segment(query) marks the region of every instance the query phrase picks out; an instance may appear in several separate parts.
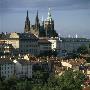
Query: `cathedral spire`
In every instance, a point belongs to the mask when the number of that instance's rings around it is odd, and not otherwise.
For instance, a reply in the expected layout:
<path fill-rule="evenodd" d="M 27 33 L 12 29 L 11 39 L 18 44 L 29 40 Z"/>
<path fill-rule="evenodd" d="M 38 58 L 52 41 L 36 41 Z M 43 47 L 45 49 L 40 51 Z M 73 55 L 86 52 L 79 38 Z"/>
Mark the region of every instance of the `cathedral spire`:
<path fill-rule="evenodd" d="M 38 9 L 37 11 L 36 20 L 37 24 L 39 22 L 38 13 Z"/>
<path fill-rule="evenodd" d="M 27 12 L 26 21 L 28 22 L 29 19 L 28 14 L 28 9 Z"/>
<path fill-rule="evenodd" d="M 27 18 L 28 16 L 28 9 L 27 11 Z"/>
<path fill-rule="evenodd" d="M 24 32 L 26 33 L 30 32 L 30 22 L 28 14 L 28 9 L 27 12 L 25 24 Z"/>
<path fill-rule="evenodd" d="M 38 16 L 38 9 L 37 11 L 37 18 Z"/>
<path fill-rule="evenodd" d="M 37 9 L 37 11 L 35 23 L 35 27 L 38 28 L 39 28 L 39 24 L 40 26 L 39 22 L 38 11 Z"/>

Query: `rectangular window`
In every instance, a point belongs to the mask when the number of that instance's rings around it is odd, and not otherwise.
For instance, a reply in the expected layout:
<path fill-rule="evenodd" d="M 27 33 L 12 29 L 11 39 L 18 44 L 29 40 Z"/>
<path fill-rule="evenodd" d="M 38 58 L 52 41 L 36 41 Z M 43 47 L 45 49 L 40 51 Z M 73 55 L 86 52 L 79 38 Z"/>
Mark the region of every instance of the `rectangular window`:
<path fill-rule="evenodd" d="M 5 65 L 5 69 L 6 71 L 6 67 Z"/>
<path fill-rule="evenodd" d="M 6 70 L 5 73 L 6 75 Z"/>

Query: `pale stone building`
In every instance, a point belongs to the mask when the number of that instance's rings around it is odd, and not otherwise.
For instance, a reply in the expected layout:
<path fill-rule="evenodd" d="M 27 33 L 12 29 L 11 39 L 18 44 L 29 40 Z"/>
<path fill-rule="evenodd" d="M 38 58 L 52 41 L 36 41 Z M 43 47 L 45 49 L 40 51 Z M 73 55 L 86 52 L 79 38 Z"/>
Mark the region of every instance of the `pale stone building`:
<path fill-rule="evenodd" d="M 20 54 L 18 53 L 22 54 L 26 54 L 29 53 L 33 55 L 38 55 L 38 39 L 34 34 L 28 33 L 19 33 L 13 32 L 15 33 L 9 33 L 11 34 L 3 35 L 6 37 L 2 37 L 0 40 L 1 41 L 3 41 L 8 44 L 12 44 L 12 46 L 13 46 L 15 50 L 12 52 L 15 54 Z"/>
<path fill-rule="evenodd" d="M 60 38 L 62 42 L 61 43 L 61 50 L 63 51 L 64 50 L 69 53 L 74 51 L 78 51 L 77 50 L 80 46 L 85 45 L 89 50 L 90 40 L 90 39 L 82 38 Z"/>
<path fill-rule="evenodd" d="M 20 59 L 12 61 L 15 63 L 15 75 L 19 78 L 32 78 L 32 65 L 30 61 L 23 59 Z"/>
<path fill-rule="evenodd" d="M 52 37 L 47 40 L 51 42 L 51 48 L 54 52 L 55 51 L 59 52 L 61 47 L 59 46 L 61 46 L 61 42 L 59 38 L 60 37 Z"/>
<path fill-rule="evenodd" d="M 51 42 L 50 42 L 46 39 L 39 39 L 38 44 L 39 48 L 39 52 L 40 54 L 45 53 L 47 53 L 52 50 L 51 47 Z"/>
<path fill-rule="evenodd" d="M 15 64 L 9 59 L 11 58 L 7 58 L 3 57 L 5 58 L 0 58 L 0 77 L 6 79 L 8 79 L 14 76 L 15 74 Z"/>

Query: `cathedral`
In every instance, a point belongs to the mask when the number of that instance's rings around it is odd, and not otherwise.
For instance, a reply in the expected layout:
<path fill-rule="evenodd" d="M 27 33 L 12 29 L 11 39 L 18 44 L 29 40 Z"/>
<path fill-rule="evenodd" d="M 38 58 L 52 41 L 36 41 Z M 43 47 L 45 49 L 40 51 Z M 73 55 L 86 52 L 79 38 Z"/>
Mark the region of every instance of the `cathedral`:
<path fill-rule="evenodd" d="M 53 37 L 58 37 L 58 35 L 54 28 L 54 20 L 52 18 L 51 11 L 49 7 L 48 13 L 48 17 L 44 20 L 42 18 L 42 24 L 40 24 L 39 16 L 38 15 L 38 10 L 37 12 L 35 20 L 35 24 L 33 25 L 30 24 L 30 22 L 28 14 L 28 10 L 27 9 L 27 14 L 25 22 L 24 33 L 33 33 L 35 36 L 40 37 L 50 37 L 48 38 Z"/>

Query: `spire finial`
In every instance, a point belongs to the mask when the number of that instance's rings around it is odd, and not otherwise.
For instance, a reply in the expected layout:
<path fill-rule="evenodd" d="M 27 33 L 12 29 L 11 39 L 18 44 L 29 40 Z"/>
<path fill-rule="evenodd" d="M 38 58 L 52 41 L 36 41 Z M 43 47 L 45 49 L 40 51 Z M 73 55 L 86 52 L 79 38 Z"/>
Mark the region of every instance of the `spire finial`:
<path fill-rule="evenodd" d="M 28 16 L 28 9 L 27 11 L 27 18 Z"/>
<path fill-rule="evenodd" d="M 38 9 L 37 11 L 37 17 L 38 15 Z"/>
<path fill-rule="evenodd" d="M 37 9 L 36 19 L 37 23 L 39 20 L 38 15 L 38 11 Z"/>
<path fill-rule="evenodd" d="M 51 8 L 49 8 L 49 11 L 51 11 Z"/>
<path fill-rule="evenodd" d="M 35 26 L 38 27 L 39 25 L 39 20 L 38 13 L 38 9 L 37 12 L 35 22 Z"/>

